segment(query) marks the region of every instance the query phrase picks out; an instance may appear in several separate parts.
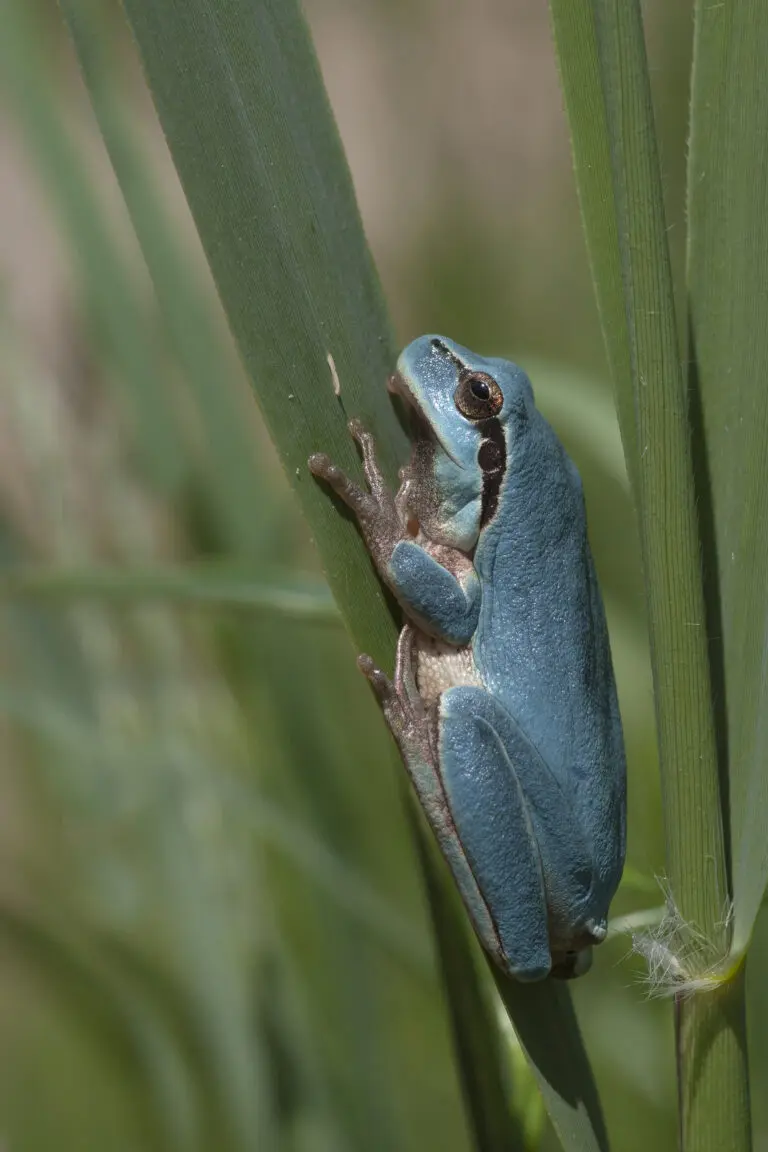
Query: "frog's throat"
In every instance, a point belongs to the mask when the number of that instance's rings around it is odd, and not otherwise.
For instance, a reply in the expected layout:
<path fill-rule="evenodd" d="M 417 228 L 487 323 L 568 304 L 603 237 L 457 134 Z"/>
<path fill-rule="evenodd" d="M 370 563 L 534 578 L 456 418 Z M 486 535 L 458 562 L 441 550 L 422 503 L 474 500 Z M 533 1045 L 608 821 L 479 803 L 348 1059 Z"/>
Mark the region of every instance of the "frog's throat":
<path fill-rule="evenodd" d="M 433 423 L 429 418 L 413 393 L 407 381 L 400 372 L 396 372 L 389 377 L 387 388 L 391 393 L 400 397 L 409 409 L 416 417 L 419 432 L 422 438 L 435 441 L 450 460 L 461 470 L 465 470 L 463 465 L 437 430 Z"/>

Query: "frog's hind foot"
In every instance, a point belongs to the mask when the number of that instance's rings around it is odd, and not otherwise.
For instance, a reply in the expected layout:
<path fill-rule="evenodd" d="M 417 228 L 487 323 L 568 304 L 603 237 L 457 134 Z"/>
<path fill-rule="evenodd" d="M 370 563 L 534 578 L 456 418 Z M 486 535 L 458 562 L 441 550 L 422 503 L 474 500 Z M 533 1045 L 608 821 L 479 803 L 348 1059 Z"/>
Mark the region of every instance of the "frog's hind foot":
<path fill-rule="evenodd" d="M 401 646 L 399 642 L 397 664 L 394 684 L 376 665 L 370 656 L 363 654 L 358 657 L 358 667 L 368 680 L 380 706 L 391 732 L 405 760 L 412 763 L 414 758 L 432 766 L 433 759 L 425 713 L 418 694 L 411 696 L 409 678 L 413 677 L 412 670 L 406 670 L 406 659 L 401 653 Z"/>
<path fill-rule="evenodd" d="M 569 951 L 562 954 L 553 956 L 553 963 L 550 974 L 552 978 L 563 980 L 575 979 L 587 973 L 592 966 L 593 958 L 593 947 L 587 947 L 576 951 Z"/>
<path fill-rule="evenodd" d="M 415 644 L 415 629 L 409 624 L 405 624 L 401 630 L 398 639 L 395 662 L 395 687 L 399 695 L 407 699 L 414 711 L 421 717 L 425 717 L 424 705 L 416 681 L 414 660 Z"/>
<path fill-rule="evenodd" d="M 357 659 L 358 667 L 369 682 L 380 706 L 389 720 L 388 712 L 394 713 L 399 700 L 395 686 L 381 669 L 380 670 L 371 657 L 366 654 L 360 654 Z"/>

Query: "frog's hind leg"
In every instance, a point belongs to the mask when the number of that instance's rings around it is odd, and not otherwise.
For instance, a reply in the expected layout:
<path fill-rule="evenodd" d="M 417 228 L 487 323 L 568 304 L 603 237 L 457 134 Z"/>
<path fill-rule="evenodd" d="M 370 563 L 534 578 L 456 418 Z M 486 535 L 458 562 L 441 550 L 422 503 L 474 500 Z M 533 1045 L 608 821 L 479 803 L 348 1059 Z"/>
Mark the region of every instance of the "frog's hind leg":
<path fill-rule="evenodd" d="M 449 689 L 441 695 L 439 707 L 439 760 L 445 789 L 468 863 L 492 907 L 503 954 L 503 967 L 521 981 L 545 979 L 552 967 L 549 933 L 549 917 L 541 856 L 524 785 L 539 765 L 525 762 L 529 746 L 523 737 L 516 740 L 514 723 L 499 703 L 483 689 L 463 686 Z"/>
<path fill-rule="evenodd" d="M 503 968 L 505 964 L 500 938 L 495 923 L 468 862 L 450 810 L 438 765 L 433 725 L 417 690 L 413 669 L 413 631 L 407 624 L 402 630 L 398 643 L 394 684 L 365 654 L 358 658 L 359 667 L 370 682 L 391 732 L 398 746 L 423 810 L 444 854 L 478 934 L 485 947 Z"/>

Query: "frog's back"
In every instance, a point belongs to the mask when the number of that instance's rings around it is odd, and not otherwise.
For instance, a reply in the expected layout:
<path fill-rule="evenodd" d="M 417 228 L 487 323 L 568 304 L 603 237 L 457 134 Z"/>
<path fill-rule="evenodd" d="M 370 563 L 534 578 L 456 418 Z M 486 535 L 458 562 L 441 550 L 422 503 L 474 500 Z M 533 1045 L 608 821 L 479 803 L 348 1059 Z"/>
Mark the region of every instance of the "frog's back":
<path fill-rule="evenodd" d="M 537 412 L 525 437 L 514 446 L 501 487 L 497 511 L 478 544 L 474 562 L 484 588 L 480 620 L 473 647 L 475 663 L 488 690 L 500 700 L 535 747 L 572 802 L 593 844 L 601 874 L 620 872 L 624 851 L 625 757 L 604 609 L 588 541 L 583 495 L 577 471 L 546 421 Z"/>

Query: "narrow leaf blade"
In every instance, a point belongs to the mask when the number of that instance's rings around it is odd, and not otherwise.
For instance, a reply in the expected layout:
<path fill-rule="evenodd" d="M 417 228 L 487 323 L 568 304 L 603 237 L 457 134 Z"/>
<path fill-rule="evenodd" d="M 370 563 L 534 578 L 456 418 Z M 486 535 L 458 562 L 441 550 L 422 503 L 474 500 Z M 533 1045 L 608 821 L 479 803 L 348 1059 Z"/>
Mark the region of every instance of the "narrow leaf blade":
<path fill-rule="evenodd" d="M 395 625 L 356 532 L 305 470 L 308 454 L 322 448 L 353 474 L 360 468 L 345 428 L 347 416 L 358 415 L 375 430 L 383 464 L 392 480 L 407 444 L 383 385 L 395 361 L 395 351 L 377 280 L 364 239 L 346 165 L 305 28 L 296 5 L 282 0 L 217 0 L 173 0 L 160 6 L 152 0 L 124 0 L 152 93 L 235 339 L 278 451 L 315 535 L 329 581 L 356 642 L 387 667 L 392 665 Z M 579 1142 L 566 1147 L 601 1149 L 602 1118 L 588 1109 Z M 585 1054 L 574 1041 L 570 1048 L 582 1063 L 575 1077 L 592 1081 Z M 510 1127 L 507 1113 L 493 1119 L 496 1132 Z M 557 1083 L 551 1092 L 575 1092 L 573 1085 Z M 559 1023 L 567 1033 L 573 1025 L 567 1012 Z M 460 987 L 449 988 L 452 998 L 465 995 Z M 441 908 L 433 901 L 433 914 L 441 918 Z M 542 989 L 544 1000 L 556 992 Z"/>
<path fill-rule="evenodd" d="M 765 303 L 768 296 L 768 217 L 765 192 L 768 181 L 768 98 L 765 86 L 765 62 L 768 51 L 768 10 L 763 4 L 719 5 L 697 3 L 688 198 L 688 267 L 691 388 L 700 437 L 699 497 L 708 558 L 708 594 L 718 717 L 727 760 L 734 909 L 734 948 L 737 954 L 747 947 L 768 879 L 765 823 L 768 812 L 768 486 L 768 408 L 765 383 L 768 372 L 768 328 L 765 323 Z"/>

